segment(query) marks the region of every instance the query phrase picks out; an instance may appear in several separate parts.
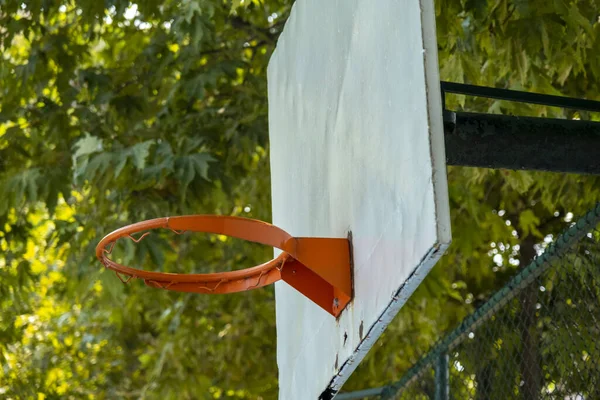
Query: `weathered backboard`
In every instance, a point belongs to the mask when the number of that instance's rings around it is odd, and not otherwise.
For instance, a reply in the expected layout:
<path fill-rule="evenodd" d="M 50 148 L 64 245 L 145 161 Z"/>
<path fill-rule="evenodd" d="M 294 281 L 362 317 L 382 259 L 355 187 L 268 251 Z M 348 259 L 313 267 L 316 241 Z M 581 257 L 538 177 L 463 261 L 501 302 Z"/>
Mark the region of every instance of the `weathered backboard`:
<path fill-rule="evenodd" d="M 385 328 L 442 254 L 451 240 L 433 0 L 297 0 L 270 62 L 268 72 L 269 118 L 271 157 L 273 223 L 295 236 L 324 237 L 345 237 L 352 233 L 354 298 L 337 320 L 284 282 L 276 284 L 277 338 L 280 400 L 331 398 L 353 371 Z"/>

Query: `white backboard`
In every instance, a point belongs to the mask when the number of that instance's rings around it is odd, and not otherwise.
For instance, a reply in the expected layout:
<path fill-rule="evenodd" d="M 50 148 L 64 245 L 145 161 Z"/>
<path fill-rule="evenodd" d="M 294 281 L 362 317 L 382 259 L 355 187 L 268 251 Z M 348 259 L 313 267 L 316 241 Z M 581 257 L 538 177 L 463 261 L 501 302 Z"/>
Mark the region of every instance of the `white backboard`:
<path fill-rule="evenodd" d="M 268 73 L 269 120 L 272 186 L 273 223 L 295 236 L 345 237 L 352 232 L 354 299 L 337 320 L 284 282 L 276 283 L 276 306 L 280 400 L 305 400 L 332 397 L 350 375 L 385 328 L 442 254 L 451 240 L 433 0 L 297 0 L 270 61 Z"/>

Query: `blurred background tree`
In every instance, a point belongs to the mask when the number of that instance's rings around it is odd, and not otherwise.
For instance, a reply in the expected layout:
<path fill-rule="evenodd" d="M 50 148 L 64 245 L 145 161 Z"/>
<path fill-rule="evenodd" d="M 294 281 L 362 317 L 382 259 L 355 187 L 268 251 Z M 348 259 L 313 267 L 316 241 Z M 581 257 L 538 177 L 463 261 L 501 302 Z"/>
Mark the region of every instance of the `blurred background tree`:
<path fill-rule="evenodd" d="M 85 1 L 6 1 L 0 1 L 0 192 L 0 363 L 0 397 L 17 399 L 84 398 L 213 398 L 272 399 L 277 397 L 276 341 L 273 288 L 226 296 L 201 296 L 150 289 L 135 281 L 125 286 L 94 259 L 94 247 L 102 235 L 122 225 L 149 218 L 190 213 L 214 213 L 270 219 L 266 67 L 293 2 L 278 0 Z M 355 388 L 381 384 L 398 377 L 446 330 L 483 301 L 534 254 L 534 250 L 600 198 L 600 181 L 595 177 L 450 167 L 449 176 L 454 242 L 449 252 L 413 296 L 347 386 Z M 600 4 L 594 0 L 569 1 L 439 0 L 436 5 L 441 76 L 446 80 L 594 99 L 600 88 Z M 178 237 L 166 234 L 150 236 L 138 245 L 124 243 L 117 256 L 152 269 L 186 272 L 203 272 L 252 266 L 271 257 L 272 250 L 219 236 L 197 235 Z M 449 109 L 523 115 L 589 119 L 590 114 L 452 95 L 447 103 Z"/>

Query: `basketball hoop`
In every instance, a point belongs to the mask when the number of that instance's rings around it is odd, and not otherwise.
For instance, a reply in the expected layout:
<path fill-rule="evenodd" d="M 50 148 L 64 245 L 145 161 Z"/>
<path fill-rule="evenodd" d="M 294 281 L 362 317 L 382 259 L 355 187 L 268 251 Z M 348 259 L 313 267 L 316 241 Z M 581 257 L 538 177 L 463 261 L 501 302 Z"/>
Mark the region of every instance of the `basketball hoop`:
<path fill-rule="evenodd" d="M 286 282 L 331 314 L 337 317 L 352 298 L 352 291 L 349 240 L 340 238 L 316 238 L 294 237 L 276 226 L 257 220 L 239 217 L 204 215 L 192 215 L 188 216 L 164 217 L 135 223 L 116 230 L 104 237 L 96 247 L 96 255 L 105 267 L 113 270 L 122 282 L 127 283 L 134 278 L 143 280 L 146 285 L 167 290 L 211 294 L 239 292 L 258 288 L 282 280 Z M 168 229 L 177 234 L 188 232 L 202 232 L 225 235 L 278 248 L 283 252 L 271 261 L 248 269 L 218 273 L 198 274 L 184 274 L 147 271 L 122 265 L 108 258 L 112 251 L 117 240 L 121 238 L 128 238 L 137 243 L 150 234 L 150 230 L 161 228 Z M 143 233 L 138 237 L 133 237 L 137 233 Z"/>

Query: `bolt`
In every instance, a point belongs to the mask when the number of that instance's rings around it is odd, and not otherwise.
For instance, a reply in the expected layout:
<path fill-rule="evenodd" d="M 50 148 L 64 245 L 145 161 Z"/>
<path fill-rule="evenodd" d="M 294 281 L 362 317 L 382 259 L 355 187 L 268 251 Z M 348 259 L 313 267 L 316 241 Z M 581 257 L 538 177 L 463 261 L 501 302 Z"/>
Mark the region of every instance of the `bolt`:
<path fill-rule="evenodd" d="M 339 306 L 339 300 L 338 298 L 334 298 L 333 302 L 333 306 L 334 308 L 338 308 Z"/>

